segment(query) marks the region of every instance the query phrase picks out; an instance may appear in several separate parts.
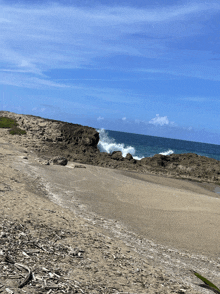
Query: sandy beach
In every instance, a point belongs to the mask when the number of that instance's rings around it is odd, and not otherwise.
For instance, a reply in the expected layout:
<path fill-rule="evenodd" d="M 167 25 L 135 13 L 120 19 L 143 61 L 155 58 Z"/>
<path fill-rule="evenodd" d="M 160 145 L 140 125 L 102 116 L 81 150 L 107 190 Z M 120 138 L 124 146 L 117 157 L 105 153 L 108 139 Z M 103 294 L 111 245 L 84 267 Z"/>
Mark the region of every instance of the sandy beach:
<path fill-rule="evenodd" d="M 11 143 L 7 138 L 5 130 L 1 130 L 0 146 L 1 176 L 0 220 L 2 227 L 0 231 L 4 231 L 3 223 L 11 222 L 23 224 L 33 236 L 46 234 L 48 230 L 60 230 L 66 236 L 55 242 L 71 247 L 80 247 L 83 253 L 83 259 L 75 259 L 73 268 L 73 260 L 69 257 L 59 261 L 60 268 L 68 279 L 70 290 L 65 293 L 210 293 L 210 290 L 197 286 L 201 283 L 189 270 L 197 270 L 218 285 L 220 280 L 219 269 L 220 209 L 220 195 L 214 192 L 216 188 L 215 184 L 196 183 L 186 180 L 173 179 L 163 176 L 110 169 L 83 164 L 77 168 L 80 164 L 69 161 L 67 166 L 45 165 L 40 164 L 37 155 L 26 148 Z M 33 280 L 23 289 L 30 293 L 48 293 L 61 293 L 59 289 L 37 287 Z M 0 278 L 0 292 L 4 293 L 7 287 L 17 293 L 25 293 L 16 287 L 17 280 L 8 278 Z M 47 256 L 45 260 L 49 266 L 53 267 L 51 256 Z M 0 249 L 3 257 L 6 243 L 2 241 Z M 35 271 L 35 275 L 42 275 L 39 264 Z M 29 263 L 34 266 L 27 257 L 23 262 Z M 21 258 L 18 253 L 14 258 Z M 78 281 L 71 284 L 71 280 Z M 5 266 L 2 260 L 1 267 Z"/>

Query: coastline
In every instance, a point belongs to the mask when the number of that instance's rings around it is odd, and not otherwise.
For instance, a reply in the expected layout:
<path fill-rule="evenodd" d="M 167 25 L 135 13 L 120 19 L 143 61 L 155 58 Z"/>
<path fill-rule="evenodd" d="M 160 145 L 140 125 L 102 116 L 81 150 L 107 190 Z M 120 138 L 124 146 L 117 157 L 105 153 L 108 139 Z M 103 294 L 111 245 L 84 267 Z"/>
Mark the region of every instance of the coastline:
<path fill-rule="evenodd" d="M 220 161 L 213 158 L 198 155 L 194 153 L 172 154 L 168 156 L 157 154 L 152 157 L 146 157 L 139 160 L 134 159 L 129 152 L 124 158 L 121 151 L 115 151 L 111 153 L 100 152 L 98 147 L 99 137 L 99 133 L 93 128 L 65 122 L 38 117 L 31 115 L 25 115 L 13 113 L 5 111 L 0 111 L 0 115 L 15 120 L 19 127 L 19 132 L 25 132 L 25 135 L 17 135 L 12 138 L 7 139 L 13 143 L 16 143 L 33 150 L 47 165 L 54 156 L 60 156 L 64 157 L 69 161 L 75 162 L 119 170 L 135 171 L 144 174 L 153 174 L 175 178 L 190 180 L 194 182 L 214 184 L 220 186 Z"/>
<path fill-rule="evenodd" d="M 35 161 L 37 155 L 18 145 L 9 143 L 1 139 L 1 147 L 2 175 L 8 175 L 2 178 L 6 188 L 1 198 L 2 206 L 2 216 L 1 221 L 11 220 L 28 226 L 34 235 L 43 224 L 53 231 L 58 230 L 73 232 L 77 233 L 77 239 L 64 238 L 61 243 L 82 247 L 86 255 L 83 266 L 77 274 L 73 271 L 76 280 L 82 282 L 81 289 L 86 293 L 97 293 L 98 285 L 103 288 L 101 293 L 154 293 L 158 291 L 162 293 L 210 293 L 198 286 L 199 282 L 190 272 L 190 268 L 201 272 L 205 270 L 207 278 L 218 284 L 218 261 L 202 256 L 179 251 L 174 248 L 157 244 L 151 241 L 147 240 L 121 226 L 121 222 L 102 217 L 88 209 L 79 198 L 75 203 L 75 211 L 62 207 L 61 198 L 55 198 L 49 192 L 50 188 L 41 181 L 41 175 L 36 173 L 36 167 L 43 167 L 38 163 L 34 165 L 35 175 L 30 173 L 27 167 L 31 167 L 31 160 Z M 93 290 L 86 289 L 91 281 L 98 280 Z M 26 286 L 33 294 L 36 289 L 33 282 Z M 72 170 L 71 168 L 58 166 L 51 166 L 52 169 Z M 15 284 L 9 279 L 7 282 L 15 292 Z M 118 177 L 121 171 L 110 170 Z M 85 169 L 77 169 L 77 173 L 85 172 L 89 166 Z M 101 170 L 101 175 L 104 168 L 91 166 Z M 123 254 L 123 259 L 117 258 Z M 93 260 L 93 267 L 89 260 Z M 29 172 L 29 177 L 24 171 Z M 21 168 L 22 164 L 24 168 L 22 172 Z M 44 234 L 48 231 L 44 228 Z M 105 271 L 101 270 L 104 265 Z"/>

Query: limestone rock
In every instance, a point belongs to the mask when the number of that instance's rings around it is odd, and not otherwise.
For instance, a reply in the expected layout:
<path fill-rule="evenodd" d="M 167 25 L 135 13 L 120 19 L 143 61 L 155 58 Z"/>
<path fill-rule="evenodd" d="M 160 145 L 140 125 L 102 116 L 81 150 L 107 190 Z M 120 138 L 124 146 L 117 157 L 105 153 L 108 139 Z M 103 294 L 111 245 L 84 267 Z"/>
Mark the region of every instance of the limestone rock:
<path fill-rule="evenodd" d="M 43 165 L 50 165 L 49 160 L 41 158 L 38 158 L 34 160 L 38 161 L 37 162 Z"/>
<path fill-rule="evenodd" d="M 57 157 L 53 157 L 49 162 L 50 164 L 52 163 L 54 165 L 63 165 L 63 166 L 67 165 L 68 160 L 64 157 L 60 156 L 55 156 Z"/>

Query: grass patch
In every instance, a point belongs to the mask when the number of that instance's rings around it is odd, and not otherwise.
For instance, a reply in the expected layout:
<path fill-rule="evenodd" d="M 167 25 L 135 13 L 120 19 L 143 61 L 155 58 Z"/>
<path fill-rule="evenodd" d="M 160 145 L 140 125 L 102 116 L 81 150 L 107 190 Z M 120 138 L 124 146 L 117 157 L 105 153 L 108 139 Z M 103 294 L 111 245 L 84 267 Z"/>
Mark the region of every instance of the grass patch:
<path fill-rule="evenodd" d="M 17 127 L 18 125 L 16 121 L 16 120 L 6 117 L 0 117 L 0 128 L 10 128 L 9 133 L 13 135 L 21 135 L 26 134 L 26 131 L 21 129 Z"/>
<path fill-rule="evenodd" d="M 16 127 L 18 125 L 16 121 L 16 120 L 10 118 L 4 117 L 0 117 L 0 128 L 9 128 Z"/>

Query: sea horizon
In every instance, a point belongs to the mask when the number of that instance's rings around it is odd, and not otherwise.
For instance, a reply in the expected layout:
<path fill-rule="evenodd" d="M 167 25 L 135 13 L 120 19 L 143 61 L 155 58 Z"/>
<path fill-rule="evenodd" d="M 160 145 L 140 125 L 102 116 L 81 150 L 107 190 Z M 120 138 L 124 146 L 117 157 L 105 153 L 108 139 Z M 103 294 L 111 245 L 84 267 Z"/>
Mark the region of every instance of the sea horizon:
<path fill-rule="evenodd" d="M 178 154 L 190 153 L 194 153 L 201 156 L 204 156 L 218 160 L 220 160 L 220 145 L 215 144 L 198 142 L 179 139 L 174 139 L 162 137 L 146 135 L 117 131 L 108 130 L 104 129 L 95 129 L 99 132 L 100 138 L 98 145 L 99 150 L 102 152 L 112 153 L 114 151 L 121 151 L 124 158 L 129 152 L 135 159 L 139 160 L 145 157 L 151 157 L 157 154 L 165 155 Z"/>

